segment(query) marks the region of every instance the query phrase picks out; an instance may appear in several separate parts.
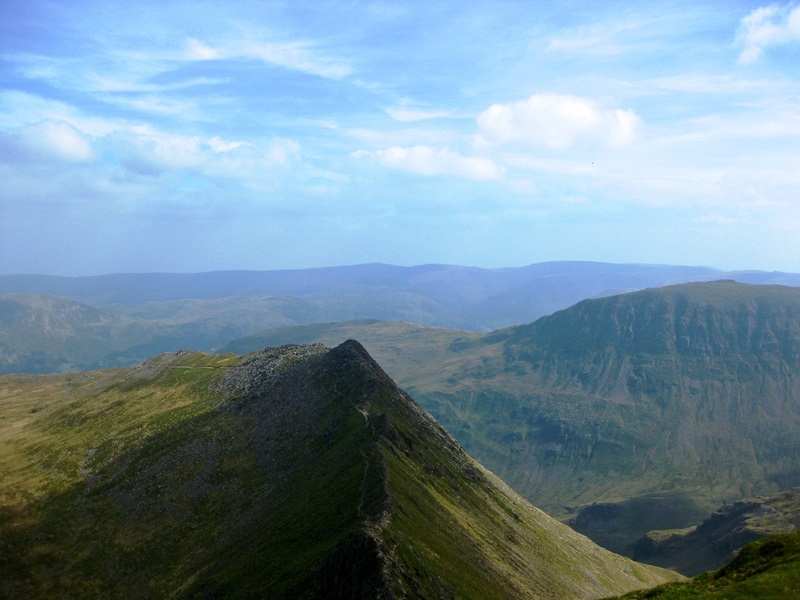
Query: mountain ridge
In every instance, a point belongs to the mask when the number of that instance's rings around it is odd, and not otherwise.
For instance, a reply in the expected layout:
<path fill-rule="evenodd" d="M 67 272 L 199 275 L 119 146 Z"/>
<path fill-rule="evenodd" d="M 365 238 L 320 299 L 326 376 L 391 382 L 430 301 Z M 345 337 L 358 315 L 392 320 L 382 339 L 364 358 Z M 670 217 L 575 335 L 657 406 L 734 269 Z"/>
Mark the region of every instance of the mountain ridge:
<path fill-rule="evenodd" d="M 610 554 L 528 504 L 478 464 L 422 409 L 398 388 L 359 343 L 350 341 L 332 349 L 317 345 L 274 348 L 241 357 L 184 351 L 156 357 L 136 367 L 61 375 L 0 377 L 0 420 L 9 425 L 0 432 L 0 553 L 0 588 L 6 596 L 128 596 L 133 589 L 154 596 L 235 595 L 239 597 L 310 598 L 362 597 L 366 598 L 525 597 L 551 596 L 598 597 L 676 579 L 678 575 Z"/>

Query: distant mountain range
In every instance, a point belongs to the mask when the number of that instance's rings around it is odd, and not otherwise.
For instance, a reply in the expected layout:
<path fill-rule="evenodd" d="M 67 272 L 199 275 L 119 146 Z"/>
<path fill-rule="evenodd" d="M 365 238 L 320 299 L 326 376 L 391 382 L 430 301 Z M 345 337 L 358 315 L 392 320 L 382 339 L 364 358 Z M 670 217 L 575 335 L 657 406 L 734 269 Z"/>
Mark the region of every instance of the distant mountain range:
<path fill-rule="evenodd" d="M 402 267 L 378 264 L 286 271 L 232 271 L 189 274 L 121 274 L 90 277 L 61 277 L 30 275 L 0 276 L 0 373 L 21 372 L 44 373 L 134 364 L 155 354 L 185 348 L 212 352 L 240 337 L 275 328 L 363 319 L 388 320 L 483 332 L 506 326 L 524 324 L 588 298 L 688 281 L 701 281 L 726 277 L 752 283 L 800 286 L 800 274 L 738 271 L 728 273 L 707 268 L 652 265 L 624 265 L 582 262 L 556 262 L 504 269 L 484 269 L 445 265 Z"/>
<path fill-rule="evenodd" d="M 276 326 L 372 318 L 481 331 L 527 323 L 584 299 L 685 282 L 730 279 L 748 283 L 800 286 L 800 274 L 756 271 L 724 271 L 703 267 L 596 263 L 592 262 L 552 262 L 514 268 L 489 269 L 449 265 L 426 265 L 407 267 L 379 264 L 278 271 L 226 271 L 190 274 L 118 274 L 87 277 L 64 277 L 33 275 L 0 275 L 0 294 L 29 294 L 58 296 L 135 317 L 166 320 L 223 313 L 231 297 L 256 299 L 260 309 L 250 314 L 261 321 L 249 333 Z M 197 301 L 216 300 L 205 308 Z M 218 346 L 235 338 L 220 340 Z"/>
<path fill-rule="evenodd" d="M 427 413 L 401 392 L 357 342 L 349 341 L 332 350 L 319 346 L 287 346 L 241 357 L 182 352 L 163 355 L 136 367 L 48 376 L 12 375 L 0 377 L 0 571 L 0 596 L 11 598 L 58 597 L 219 597 L 293 599 L 322 598 L 598 598 L 681 579 L 677 574 L 614 555 L 533 507 L 472 459 Z"/>

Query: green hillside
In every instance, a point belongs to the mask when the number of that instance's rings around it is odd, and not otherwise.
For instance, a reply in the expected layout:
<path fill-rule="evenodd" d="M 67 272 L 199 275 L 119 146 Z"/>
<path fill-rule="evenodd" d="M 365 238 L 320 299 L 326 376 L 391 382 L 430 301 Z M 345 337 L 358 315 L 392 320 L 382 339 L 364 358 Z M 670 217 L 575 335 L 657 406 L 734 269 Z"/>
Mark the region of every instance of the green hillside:
<path fill-rule="evenodd" d="M 169 329 L 52 296 L 6 295 L 0 297 L 0 374 L 19 372 L 44 373 L 114 366 L 142 360 L 157 352 L 138 353 L 136 348 L 151 345 L 157 338 L 175 334 Z"/>
<path fill-rule="evenodd" d="M 0 373 L 52 373 L 130 365 L 144 360 L 156 354 L 186 348 L 205 350 L 263 327 L 282 325 L 293 322 L 271 315 L 272 307 L 264 305 L 253 299 L 228 299 L 224 301 L 186 301 L 169 307 L 149 305 L 121 314 L 110 307 L 103 309 L 52 296 L 18 295 L 0 295 Z"/>
<path fill-rule="evenodd" d="M 638 564 L 608 552 L 531 506 L 464 453 L 456 442 L 390 380 L 358 343 L 348 342 L 331 351 L 321 346 L 287 346 L 241 357 L 183 352 L 165 355 L 131 368 L 42 376 L 7 375 L 0 382 L 0 597 L 81 597 L 460 598 L 599 597 L 676 579 L 676 574 Z"/>

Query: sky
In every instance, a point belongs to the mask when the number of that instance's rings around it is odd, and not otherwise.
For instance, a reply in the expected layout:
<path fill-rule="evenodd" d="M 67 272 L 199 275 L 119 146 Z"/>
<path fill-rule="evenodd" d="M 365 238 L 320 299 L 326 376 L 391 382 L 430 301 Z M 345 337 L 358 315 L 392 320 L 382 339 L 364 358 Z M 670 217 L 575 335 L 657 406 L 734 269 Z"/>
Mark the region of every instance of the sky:
<path fill-rule="evenodd" d="M 73 276 L 121 272 L 193 272 L 230 269 L 288 269 L 380 262 L 401 265 L 441 263 L 489 267 L 509 267 L 558 260 L 691 265 L 800 272 L 800 3 L 716 2 L 477 1 L 315 2 L 87 1 L 0 0 L 0 274 L 35 273 Z"/>

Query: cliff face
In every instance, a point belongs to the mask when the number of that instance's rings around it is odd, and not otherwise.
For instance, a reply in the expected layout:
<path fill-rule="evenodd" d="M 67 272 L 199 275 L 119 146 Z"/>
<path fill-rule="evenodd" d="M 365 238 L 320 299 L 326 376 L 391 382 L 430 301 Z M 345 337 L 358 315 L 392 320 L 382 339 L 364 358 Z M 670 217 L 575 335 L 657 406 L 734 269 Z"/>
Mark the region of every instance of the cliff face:
<path fill-rule="evenodd" d="M 0 508 L 4 513 L 0 530 L 0 592 L 5 596 L 129 597 L 220 596 L 294 598 L 600 597 L 673 579 L 677 575 L 612 555 L 529 505 L 490 473 L 474 462 L 434 420 L 398 389 L 358 343 L 350 341 L 332 350 L 319 345 L 281 347 L 238 358 L 186 352 L 165 355 L 133 368 L 50 376 L 7 376 L 0 379 L 1 417 L 8 426 L 0 443 Z"/>

